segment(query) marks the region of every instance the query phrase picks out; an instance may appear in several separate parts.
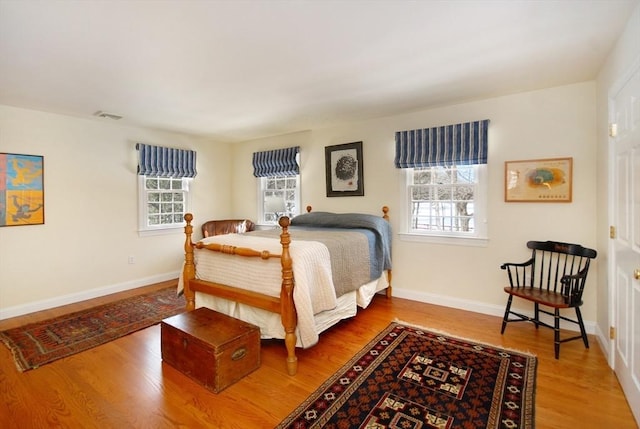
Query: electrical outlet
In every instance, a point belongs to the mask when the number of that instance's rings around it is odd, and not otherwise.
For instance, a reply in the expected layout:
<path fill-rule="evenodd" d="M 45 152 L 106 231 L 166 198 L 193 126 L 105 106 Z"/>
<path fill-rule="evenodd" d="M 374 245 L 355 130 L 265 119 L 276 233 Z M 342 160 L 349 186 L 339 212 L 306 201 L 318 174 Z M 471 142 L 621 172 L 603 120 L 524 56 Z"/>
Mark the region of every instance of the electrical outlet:
<path fill-rule="evenodd" d="M 131 264 L 135 264 L 136 260 L 135 262 L 135 256 L 129 256 L 128 259 L 128 263 Z"/>

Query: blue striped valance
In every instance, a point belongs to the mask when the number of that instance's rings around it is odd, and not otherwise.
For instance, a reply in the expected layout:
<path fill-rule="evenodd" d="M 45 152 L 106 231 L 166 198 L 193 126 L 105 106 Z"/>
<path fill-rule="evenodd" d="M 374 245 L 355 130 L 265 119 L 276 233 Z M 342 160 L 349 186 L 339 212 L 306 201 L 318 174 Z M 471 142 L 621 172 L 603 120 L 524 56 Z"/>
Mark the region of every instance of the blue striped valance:
<path fill-rule="evenodd" d="M 287 148 L 253 153 L 253 157 L 254 177 L 290 176 L 299 174 L 299 166 L 297 160 L 297 155 L 299 152 L 299 146 Z"/>
<path fill-rule="evenodd" d="M 487 164 L 488 140 L 488 128 L 489 120 L 478 121 L 430 128 L 396 132 L 396 143 L 395 166 L 399 168 L 408 168 L 483 164 Z"/>
<path fill-rule="evenodd" d="M 179 149 L 155 146 L 138 143 L 135 148 L 139 151 L 138 174 L 141 175 L 179 178 L 192 178 L 196 176 L 196 152 L 191 150 Z"/>

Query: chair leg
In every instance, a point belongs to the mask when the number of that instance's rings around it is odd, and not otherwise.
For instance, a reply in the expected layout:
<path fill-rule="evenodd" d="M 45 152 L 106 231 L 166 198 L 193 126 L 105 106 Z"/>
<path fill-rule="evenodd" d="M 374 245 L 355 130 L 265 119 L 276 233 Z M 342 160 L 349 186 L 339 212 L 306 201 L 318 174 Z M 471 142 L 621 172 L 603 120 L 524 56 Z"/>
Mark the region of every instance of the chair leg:
<path fill-rule="evenodd" d="M 513 295 L 509 295 L 508 301 L 506 306 L 501 329 L 501 334 L 503 334 L 507 325 L 508 317 L 513 298 Z"/>
<path fill-rule="evenodd" d="M 555 358 L 559 360 L 560 342 L 560 320 L 559 309 L 555 307 L 554 318 L 554 340 Z"/>
<path fill-rule="evenodd" d="M 587 335 L 585 327 L 583 321 L 580 309 L 579 307 L 575 307 L 577 317 L 581 333 L 582 338 L 585 346 L 588 350 L 589 344 Z"/>
<path fill-rule="evenodd" d="M 534 304 L 534 320 L 535 328 L 538 329 L 539 327 L 539 305 L 536 301 Z"/>

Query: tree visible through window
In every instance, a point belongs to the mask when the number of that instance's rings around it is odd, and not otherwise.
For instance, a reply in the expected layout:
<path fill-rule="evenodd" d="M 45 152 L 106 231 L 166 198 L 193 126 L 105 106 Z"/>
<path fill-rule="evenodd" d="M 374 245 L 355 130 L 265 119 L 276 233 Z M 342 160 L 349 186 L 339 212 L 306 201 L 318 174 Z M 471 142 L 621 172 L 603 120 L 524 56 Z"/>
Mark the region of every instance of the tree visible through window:
<path fill-rule="evenodd" d="M 141 229 L 154 229 L 178 227 L 184 225 L 184 216 L 187 210 L 188 192 L 190 179 L 184 178 L 174 178 L 151 176 L 140 176 L 141 184 L 141 192 L 143 213 L 141 217 L 142 222 Z"/>
<path fill-rule="evenodd" d="M 476 205 L 478 178 L 476 165 L 463 166 L 415 168 L 406 170 L 409 177 L 408 190 L 410 198 L 410 222 L 409 231 L 414 232 L 436 232 L 462 234 L 474 234 L 476 230 Z"/>
<path fill-rule="evenodd" d="M 261 198 L 261 223 L 272 224 L 276 224 L 280 216 L 287 216 L 292 217 L 300 213 L 299 206 L 299 175 L 276 177 L 261 177 L 261 190 L 260 194 Z M 275 198 L 284 202 L 284 210 L 280 213 L 269 208 L 268 200 Z"/>

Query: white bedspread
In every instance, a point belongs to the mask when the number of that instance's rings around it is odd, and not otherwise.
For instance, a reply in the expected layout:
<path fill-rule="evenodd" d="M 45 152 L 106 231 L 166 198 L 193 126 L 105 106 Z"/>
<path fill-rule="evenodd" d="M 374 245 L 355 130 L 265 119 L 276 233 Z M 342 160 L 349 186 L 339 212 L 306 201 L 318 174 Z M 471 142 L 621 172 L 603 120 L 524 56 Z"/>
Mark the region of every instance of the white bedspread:
<path fill-rule="evenodd" d="M 290 246 L 295 285 L 293 295 L 298 317 L 298 344 L 302 347 L 308 347 L 318 342 L 318 333 L 315 327 L 314 315 L 335 308 L 337 303 L 332 277 L 329 251 L 321 242 L 301 241 L 292 242 Z M 280 297 L 282 278 L 280 258 L 273 258 L 266 260 L 256 257 L 249 258 L 224 254 L 203 249 L 195 249 L 194 256 L 196 267 L 196 278 L 213 281 L 244 289 L 252 290 L 271 296 Z M 203 240 L 204 243 L 218 243 L 249 248 L 260 251 L 265 250 L 275 254 L 280 254 L 282 250 L 279 240 L 242 234 L 228 234 L 209 237 Z"/>
<path fill-rule="evenodd" d="M 357 291 L 350 292 L 338 298 L 336 308 L 318 313 L 314 315 L 314 336 L 306 335 L 304 344 L 301 340 L 300 329 L 296 329 L 297 347 L 307 348 L 313 346 L 319 339 L 319 335 L 342 320 L 355 316 L 357 312 L 357 307 L 366 308 L 377 292 L 386 288 L 388 284 L 386 272 L 378 279 L 360 287 Z M 256 325 L 260 327 L 261 337 L 265 339 L 284 339 L 284 331 L 280 315 L 246 305 L 201 293 L 196 291 L 196 307 L 207 307 L 220 312 Z"/>

